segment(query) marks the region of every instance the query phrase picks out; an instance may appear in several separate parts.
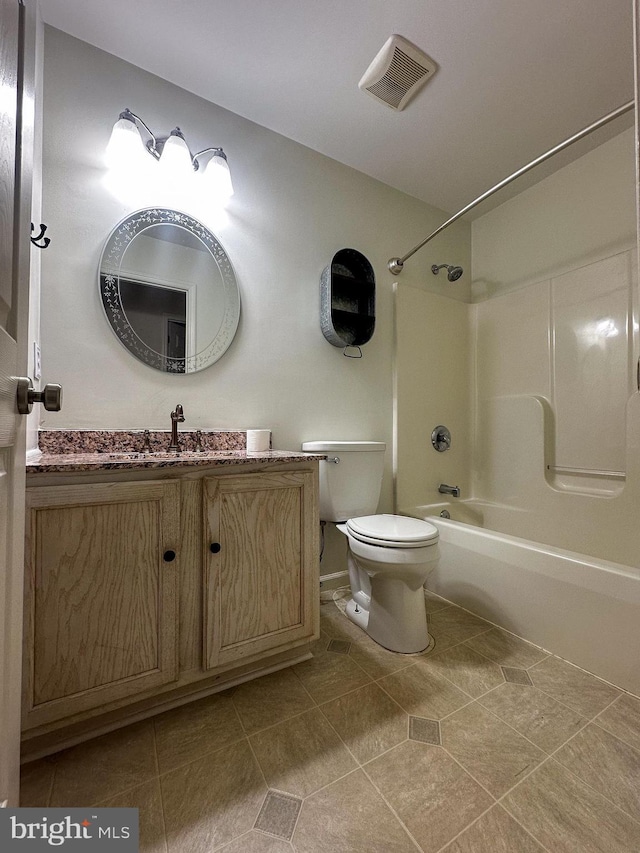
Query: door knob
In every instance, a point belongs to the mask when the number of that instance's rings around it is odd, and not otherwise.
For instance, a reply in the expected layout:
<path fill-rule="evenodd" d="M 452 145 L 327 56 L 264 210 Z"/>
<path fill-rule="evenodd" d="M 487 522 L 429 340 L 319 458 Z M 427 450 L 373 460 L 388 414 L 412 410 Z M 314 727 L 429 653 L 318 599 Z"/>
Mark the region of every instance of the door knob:
<path fill-rule="evenodd" d="M 47 411 L 60 411 L 62 403 L 62 386 L 58 384 L 52 383 L 47 384 L 41 391 L 35 391 L 31 378 L 19 378 L 17 384 L 17 404 L 18 412 L 23 415 L 30 414 L 33 408 L 33 403 L 42 403 Z"/>

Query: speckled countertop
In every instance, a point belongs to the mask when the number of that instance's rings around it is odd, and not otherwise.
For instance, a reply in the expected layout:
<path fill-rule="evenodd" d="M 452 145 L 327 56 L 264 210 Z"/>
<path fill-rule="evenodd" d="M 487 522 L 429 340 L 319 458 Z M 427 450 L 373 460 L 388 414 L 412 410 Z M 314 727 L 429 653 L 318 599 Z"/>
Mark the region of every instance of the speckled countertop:
<path fill-rule="evenodd" d="M 39 433 L 40 455 L 34 455 L 27 460 L 27 473 L 73 472 L 77 471 L 147 469 L 174 467 L 222 466 L 277 462 L 292 462 L 325 459 L 322 454 L 272 450 L 253 452 L 246 451 L 246 431 L 179 431 L 181 451 L 169 452 L 170 433 L 164 431 L 44 430 Z"/>

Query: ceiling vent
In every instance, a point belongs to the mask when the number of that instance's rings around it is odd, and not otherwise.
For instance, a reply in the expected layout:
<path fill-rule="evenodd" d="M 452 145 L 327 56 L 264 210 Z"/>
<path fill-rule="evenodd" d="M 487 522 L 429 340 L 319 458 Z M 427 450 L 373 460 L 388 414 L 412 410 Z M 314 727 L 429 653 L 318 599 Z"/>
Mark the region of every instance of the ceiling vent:
<path fill-rule="evenodd" d="M 436 64 L 423 52 L 401 36 L 393 34 L 378 53 L 360 81 L 359 88 L 367 92 L 378 100 L 397 111 L 402 110 L 421 88 L 433 75 L 437 68 Z"/>

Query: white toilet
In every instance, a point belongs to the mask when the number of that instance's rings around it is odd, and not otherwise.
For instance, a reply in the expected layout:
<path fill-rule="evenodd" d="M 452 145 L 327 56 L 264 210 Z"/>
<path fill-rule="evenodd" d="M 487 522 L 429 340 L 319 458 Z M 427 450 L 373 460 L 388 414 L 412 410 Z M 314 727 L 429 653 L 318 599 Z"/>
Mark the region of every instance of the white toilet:
<path fill-rule="evenodd" d="M 375 515 L 381 488 L 386 446 L 384 442 L 344 441 L 309 441 L 302 444 L 302 451 L 327 454 L 328 459 L 320 462 L 320 519 L 337 523 L 337 527 L 348 537 L 348 564 L 352 598 L 347 605 L 347 616 L 381 645 L 396 652 L 415 653 L 423 651 L 429 644 L 423 585 L 438 561 L 438 531 L 431 523 L 414 518 L 387 514 Z"/>

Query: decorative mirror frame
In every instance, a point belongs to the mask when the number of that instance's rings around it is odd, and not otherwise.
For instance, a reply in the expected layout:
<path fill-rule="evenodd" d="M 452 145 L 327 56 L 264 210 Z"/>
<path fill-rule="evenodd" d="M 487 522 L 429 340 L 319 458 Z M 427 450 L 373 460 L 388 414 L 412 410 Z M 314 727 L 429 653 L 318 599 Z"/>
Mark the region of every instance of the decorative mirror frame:
<path fill-rule="evenodd" d="M 108 321 L 115 334 L 128 351 L 145 364 L 166 373 L 181 375 L 197 372 L 216 362 L 230 346 L 238 326 L 240 314 L 240 294 L 232 264 L 220 242 L 203 224 L 189 215 L 168 208 L 157 207 L 141 209 L 131 214 L 118 223 L 109 236 L 101 256 L 98 273 L 101 301 Z M 195 355 L 183 359 L 169 358 L 148 347 L 135 332 L 127 320 L 120 293 L 118 276 L 111 274 L 102 275 L 103 264 L 109 269 L 119 269 L 124 254 L 130 243 L 139 233 L 156 224 L 174 224 L 186 229 L 203 242 L 210 251 L 222 277 L 225 300 L 225 311 L 223 321 L 215 338 L 205 349 Z"/>

